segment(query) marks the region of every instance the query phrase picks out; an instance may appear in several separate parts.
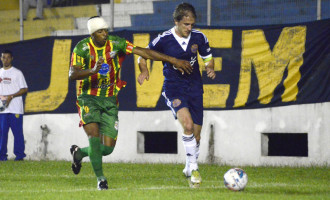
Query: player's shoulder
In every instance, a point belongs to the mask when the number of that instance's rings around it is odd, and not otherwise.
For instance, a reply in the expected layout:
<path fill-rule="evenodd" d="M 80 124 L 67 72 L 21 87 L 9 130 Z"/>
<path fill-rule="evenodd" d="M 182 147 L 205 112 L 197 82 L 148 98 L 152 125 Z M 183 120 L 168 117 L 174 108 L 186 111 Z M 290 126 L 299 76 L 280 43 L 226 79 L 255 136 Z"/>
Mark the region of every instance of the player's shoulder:
<path fill-rule="evenodd" d="M 194 38 L 200 39 L 206 41 L 204 42 L 208 42 L 208 40 L 204 33 L 201 32 L 201 31 L 194 29 L 192 29 L 191 33 Z"/>
<path fill-rule="evenodd" d="M 118 42 L 122 41 L 126 41 L 126 39 L 118 36 L 116 35 L 109 35 L 108 38 L 110 41 L 115 42 L 117 41 Z"/>
<path fill-rule="evenodd" d="M 158 37 L 165 38 L 163 37 L 167 37 L 173 34 L 171 30 L 166 30 L 168 31 L 165 31 L 158 35 Z"/>
<path fill-rule="evenodd" d="M 159 41 L 168 40 L 171 35 L 173 35 L 172 31 L 170 30 L 166 30 L 168 31 L 165 31 L 159 34 L 158 35 L 152 42 L 153 45 L 155 46 Z"/>
<path fill-rule="evenodd" d="M 86 37 L 88 38 L 85 38 L 81 40 L 76 44 L 75 49 L 79 50 L 83 50 L 87 47 L 88 49 L 88 45 L 90 38 L 91 37 Z"/>
<path fill-rule="evenodd" d="M 86 37 L 88 38 L 85 38 L 79 41 L 76 45 L 76 47 L 80 47 L 84 45 L 85 44 L 89 43 L 90 37 Z"/>

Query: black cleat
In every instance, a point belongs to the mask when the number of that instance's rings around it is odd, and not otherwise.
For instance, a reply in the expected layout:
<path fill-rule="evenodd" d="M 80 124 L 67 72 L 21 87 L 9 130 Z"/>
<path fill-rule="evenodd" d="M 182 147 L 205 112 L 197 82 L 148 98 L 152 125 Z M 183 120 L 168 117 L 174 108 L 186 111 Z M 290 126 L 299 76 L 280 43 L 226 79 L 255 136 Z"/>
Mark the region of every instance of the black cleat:
<path fill-rule="evenodd" d="M 72 161 L 72 166 L 71 166 L 73 173 L 77 175 L 77 173 L 78 175 L 82 166 L 81 163 L 82 160 L 79 160 L 75 158 L 75 155 L 79 149 L 80 148 L 76 145 L 72 145 L 70 149 L 71 154 L 73 158 Z"/>
<path fill-rule="evenodd" d="M 97 186 L 98 190 L 107 190 L 108 189 L 108 185 L 107 180 L 100 180 L 99 182 L 98 180 L 98 185 Z"/>

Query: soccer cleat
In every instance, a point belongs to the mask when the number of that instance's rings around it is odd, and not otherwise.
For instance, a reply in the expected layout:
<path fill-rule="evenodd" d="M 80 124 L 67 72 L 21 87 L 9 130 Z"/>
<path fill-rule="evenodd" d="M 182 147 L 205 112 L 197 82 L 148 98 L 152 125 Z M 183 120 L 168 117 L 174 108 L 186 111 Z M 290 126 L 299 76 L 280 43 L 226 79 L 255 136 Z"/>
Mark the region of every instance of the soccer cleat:
<path fill-rule="evenodd" d="M 107 190 L 108 189 L 108 185 L 107 180 L 100 180 L 99 182 L 98 180 L 98 185 L 97 186 L 98 190 Z"/>
<path fill-rule="evenodd" d="M 76 145 L 72 145 L 70 149 L 71 154 L 73 158 L 72 161 L 72 166 L 71 166 L 73 173 L 77 175 L 77 173 L 78 175 L 82 166 L 81 163 L 82 160 L 79 160 L 75 158 L 75 156 L 77 152 L 79 149 L 80 148 Z"/>
<path fill-rule="evenodd" d="M 189 184 L 191 188 L 199 188 L 200 185 L 202 181 L 202 179 L 198 170 L 192 170 L 191 174 L 190 183 L 191 184 Z"/>

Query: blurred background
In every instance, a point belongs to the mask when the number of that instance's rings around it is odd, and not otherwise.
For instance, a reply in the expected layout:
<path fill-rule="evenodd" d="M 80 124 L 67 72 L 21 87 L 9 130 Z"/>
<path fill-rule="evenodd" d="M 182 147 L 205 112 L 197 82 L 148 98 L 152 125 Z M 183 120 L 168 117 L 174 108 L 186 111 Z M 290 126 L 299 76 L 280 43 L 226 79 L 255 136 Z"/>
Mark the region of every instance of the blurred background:
<path fill-rule="evenodd" d="M 20 0 L 0 0 L 0 44 L 48 36 L 62 36 L 87 35 L 88 33 L 86 26 L 87 19 L 92 16 L 97 15 L 105 17 L 113 26 L 112 30 L 118 30 L 125 29 L 142 31 L 159 30 L 165 30 L 173 26 L 172 13 L 176 5 L 182 2 L 182 0 L 45 0 L 43 12 L 44 20 L 32 20 L 36 15 L 36 8 L 30 8 L 27 15 L 27 19 L 20 24 L 20 13 L 19 6 Z M 194 5 L 198 14 L 197 19 L 197 26 L 247 26 L 298 23 L 330 18 L 330 0 L 189 0 L 188 2 Z M 114 2 L 113 7 L 110 2 Z M 110 12 L 112 8 L 115 12 Z"/>

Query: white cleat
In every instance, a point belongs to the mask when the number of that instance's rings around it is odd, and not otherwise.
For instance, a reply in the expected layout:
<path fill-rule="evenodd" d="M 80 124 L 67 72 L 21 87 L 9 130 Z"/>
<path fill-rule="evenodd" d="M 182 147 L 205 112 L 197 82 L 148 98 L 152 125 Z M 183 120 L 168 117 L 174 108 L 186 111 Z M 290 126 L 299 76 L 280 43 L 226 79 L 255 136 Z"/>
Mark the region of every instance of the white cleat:
<path fill-rule="evenodd" d="M 199 188 L 201 183 L 202 183 L 202 179 L 198 170 L 192 170 L 191 175 L 189 186 L 192 188 Z"/>

